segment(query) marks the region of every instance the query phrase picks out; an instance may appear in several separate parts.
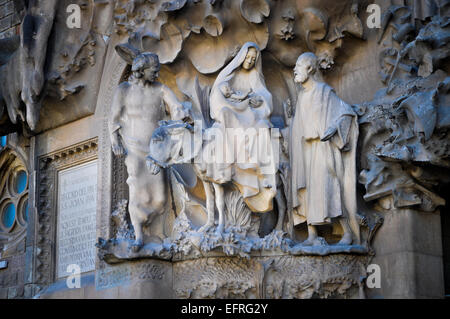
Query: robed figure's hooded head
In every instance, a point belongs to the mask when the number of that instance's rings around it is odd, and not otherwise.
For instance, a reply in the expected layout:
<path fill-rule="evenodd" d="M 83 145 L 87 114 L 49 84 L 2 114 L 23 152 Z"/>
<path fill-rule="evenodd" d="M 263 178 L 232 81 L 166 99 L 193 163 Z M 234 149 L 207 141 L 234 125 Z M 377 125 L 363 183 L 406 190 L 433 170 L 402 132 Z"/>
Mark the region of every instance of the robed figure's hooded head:
<path fill-rule="evenodd" d="M 263 102 L 261 109 L 263 116 L 268 118 L 272 111 L 272 98 L 271 93 L 267 90 L 262 70 L 261 52 L 257 44 L 252 42 L 247 42 L 242 47 L 238 53 L 233 59 L 219 74 L 212 88 L 210 100 L 211 110 L 210 109 L 211 118 L 218 121 L 220 118 L 220 113 L 223 108 L 229 106 L 232 110 L 234 107 L 233 103 L 226 99 L 219 88 L 225 83 L 231 84 L 231 88 L 235 89 L 231 83 L 238 73 L 242 72 L 240 79 L 239 88 L 247 91 L 251 91 L 256 95 L 262 98 Z M 246 60 L 247 55 L 251 48 L 256 49 L 256 56 L 253 66 L 249 69 L 244 69 L 244 63 Z M 241 80 L 243 76 L 245 80 Z"/>

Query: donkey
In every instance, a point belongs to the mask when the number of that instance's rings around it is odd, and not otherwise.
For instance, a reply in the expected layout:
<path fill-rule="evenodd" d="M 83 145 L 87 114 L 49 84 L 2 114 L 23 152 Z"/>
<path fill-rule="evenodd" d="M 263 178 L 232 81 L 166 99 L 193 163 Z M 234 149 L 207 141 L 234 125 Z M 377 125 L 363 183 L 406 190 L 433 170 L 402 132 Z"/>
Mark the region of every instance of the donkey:
<path fill-rule="evenodd" d="M 195 158 L 201 155 L 202 143 L 194 143 L 194 127 L 187 123 L 179 121 L 160 121 L 160 127 L 155 130 L 150 141 L 149 154 L 147 157 L 147 168 L 154 174 L 158 174 L 162 168 L 168 168 L 172 165 L 186 163 L 193 163 L 193 168 L 196 174 L 203 183 L 206 195 L 207 222 L 198 231 L 205 232 L 214 226 L 214 200 L 219 213 L 219 218 L 217 232 L 223 232 L 224 228 L 224 212 L 225 206 L 223 185 L 210 179 L 205 175 L 201 164 L 196 163 Z"/>
<path fill-rule="evenodd" d="M 206 149 L 204 148 L 203 139 L 198 140 L 204 132 L 195 131 L 194 127 L 187 123 L 179 121 L 160 121 L 160 126 L 154 132 L 151 139 L 146 163 L 149 170 L 154 174 L 158 174 L 162 168 L 167 168 L 176 164 L 191 163 L 194 171 L 197 176 L 202 182 L 205 190 L 206 198 L 207 222 L 198 231 L 205 232 L 212 228 L 215 222 L 214 215 L 214 203 L 217 207 L 219 216 L 217 230 L 219 233 L 223 232 L 225 224 L 224 215 L 225 204 L 224 199 L 224 184 L 231 183 L 227 181 L 213 180 L 206 175 L 205 166 L 199 158 Z M 285 204 L 280 202 L 282 200 L 280 196 L 275 197 L 280 210 L 275 230 L 282 230 L 285 208 Z M 233 180 L 232 183 L 238 186 Z"/>

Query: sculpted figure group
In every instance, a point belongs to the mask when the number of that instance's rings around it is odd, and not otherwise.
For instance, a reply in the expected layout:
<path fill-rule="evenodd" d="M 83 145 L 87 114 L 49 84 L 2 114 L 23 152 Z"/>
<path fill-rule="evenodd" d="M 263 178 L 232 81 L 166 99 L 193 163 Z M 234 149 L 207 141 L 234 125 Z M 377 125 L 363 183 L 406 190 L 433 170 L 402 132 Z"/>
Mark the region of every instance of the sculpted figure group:
<path fill-rule="evenodd" d="M 350 106 L 339 98 L 331 87 L 324 83 L 320 73 L 318 58 L 312 53 L 304 53 L 298 59 L 294 71 L 294 81 L 299 84 L 298 97 L 288 131 L 290 173 L 289 194 L 278 196 L 282 191 L 278 177 L 278 138 L 270 119 L 273 109 L 272 96 L 266 86 L 262 70 L 261 51 L 255 43 L 249 42 L 244 44 L 237 55 L 217 76 L 209 97 L 210 113 L 213 123 L 211 127 L 203 128 L 203 137 L 200 143 L 193 143 L 197 122 L 193 122 L 190 109 L 180 102 L 169 88 L 156 81 L 159 69 L 158 57 L 150 53 L 139 53 L 127 58 L 132 64 L 132 75 L 128 82 L 122 83 L 117 90 L 112 107 L 110 126 L 112 148 L 115 155 L 125 155 L 130 198 L 129 213 L 136 234 L 135 251 L 143 245 L 143 226 L 163 211 L 167 201 L 167 181 L 164 175 L 167 168 L 174 164 L 191 163 L 196 174 L 203 183 L 206 196 L 207 222 L 198 231 L 203 233 L 215 227 L 215 206 L 220 214 L 216 231 L 221 234 L 224 230 L 224 185 L 235 185 L 249 209 L 255 213 L 271 212 L 274 208 L 273 201 L 279 202 L 277 208 L 282 210 L 275 230 L 280 230 L 283 223 L 285 207 L 290 207 L 290 221 L 295 225 L 307 222 L 308 238 L 302 244 L 306 246 L 326 245 L 325 240 L 318 235 L 317 225 L 339 223 L 344 233 L 338 245 L 359 244 L 359 226 L 356 220 L 356 145 L 358 137 L 357 116 Z M 170 117 L 168 122 L 157 123 Z M 292 205 L 284 203 L 285 197 Z"/>

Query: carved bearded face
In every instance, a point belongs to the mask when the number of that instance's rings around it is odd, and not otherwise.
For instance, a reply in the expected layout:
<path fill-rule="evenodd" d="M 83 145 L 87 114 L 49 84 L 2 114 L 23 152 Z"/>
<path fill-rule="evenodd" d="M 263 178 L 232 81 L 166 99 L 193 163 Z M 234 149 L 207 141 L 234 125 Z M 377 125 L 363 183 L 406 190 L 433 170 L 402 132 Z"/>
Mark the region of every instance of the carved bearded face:
<path fill-rule="evenodd" d="M 294 69 L 294 81 L 297 83 L 303 83 L 307 81 L 309 77 L 309 71 L 310 67 L 308 64 L 302 63 L 298 63 L 302 61 L 298 61 Z"/>
<path fill-rule="evenodd" d="M 296 65 L 294 69 L 294 81 L 301 84 L 305 83 L 309 78 L 309 77 L 314 75 L 318 69 L 318 60 L 315 54 L 311 53 L 312 52 L 308 52 L 302 54 L 297 60 Z"/>
<path fill-rule="evenodd" d="M 255 48 L 251 47 L 248 51 L 245 59 L 242 66 L 243 66 L 244 69 L 249 70 L 255 65 L 256 58 L 257 56 L 257 52 Z"/>

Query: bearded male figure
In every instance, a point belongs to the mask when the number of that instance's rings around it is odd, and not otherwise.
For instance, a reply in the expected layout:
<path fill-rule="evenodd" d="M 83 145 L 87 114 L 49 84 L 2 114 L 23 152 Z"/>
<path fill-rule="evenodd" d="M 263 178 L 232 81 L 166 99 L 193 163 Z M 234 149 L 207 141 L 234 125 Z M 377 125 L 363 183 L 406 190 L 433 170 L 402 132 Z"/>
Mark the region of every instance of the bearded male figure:
<path fill-rule="evenodd" d="M 338 220 L 343 230 L 343 236 L 339 243 L 343 245 L 359 244 L 359 225 L 356 218 L 356 158 L 355 154 L 358 135 L 358 129 L 357 116 L 350 105 L 341 100 L 330 86 L 324 83 L 319 68 L 318 59 L 312 52 L 302 54 L 298 59 L 294 71 L 294 81 L 302 86 L 297 101 L 295 115 L 291 124 L 290 141 L 290 157 L 292 172 L 292 204 L 294 216 L 294 223 L 298 224 L 306 221 L 308 226 L 308 239 L 302 244 L 307 245 L 317 245 L 322 244 L 318 237 L 317 225 L 328 224 Z"/>
<path fill-rule="evenodd" d="M 132 61 L 132 74 L 128 82 L 121 83 L 116 91 L 112 106 L 110 124 L 110 135 L 113 153 L 118 156 L 125 155 L 125 164 L 127 168 L 128 176 L 127 183 L 129 187 L 129 212 L 131 221 L 135 231 L 136 241 L 133 245 L 133 250 L 138 251 L 144 242 L 143 226 L 152 222 L 154 218 L 163 212 L 166 206 L 168 188 L 165 173 L 155 175 L 146 167 L 146 158 L 151 137 L 153 132 L 158 126 L 158 122 L 165 119 L 168 113 L 172 120 L 185 120 L 190 117 L 189 112 L 177 99 L 174 93 L 166 86 L 156 81 L 160 68 L 158 56 L 152 53 L 138 53 L 132 50 L 122 50 L 118 47 L 118 52 L 128 61 Z M 152 166 L 153 170 L 160 169 Z"/>

